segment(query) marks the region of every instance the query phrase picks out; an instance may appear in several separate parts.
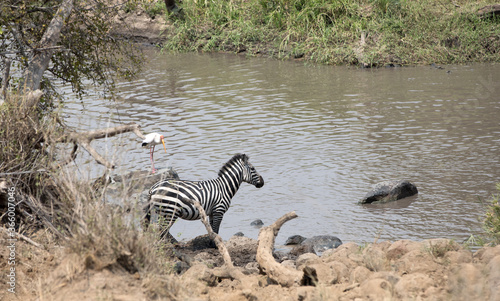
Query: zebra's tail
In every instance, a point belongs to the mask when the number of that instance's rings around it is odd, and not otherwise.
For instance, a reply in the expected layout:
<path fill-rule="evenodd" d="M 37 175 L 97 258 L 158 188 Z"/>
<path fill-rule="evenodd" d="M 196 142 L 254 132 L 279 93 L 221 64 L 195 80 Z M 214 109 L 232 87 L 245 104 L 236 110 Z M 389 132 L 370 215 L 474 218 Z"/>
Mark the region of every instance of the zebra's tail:
<path fill-rule="evenodd" d="M 148 200 L 147 204 L 143 207 L 143 212 L 145 212 L 145 214 L 142 220 L 143 227 L 143 231 L 146 231 L 148 228 L 151 221 L 151 204 L 149 200 Z"/>

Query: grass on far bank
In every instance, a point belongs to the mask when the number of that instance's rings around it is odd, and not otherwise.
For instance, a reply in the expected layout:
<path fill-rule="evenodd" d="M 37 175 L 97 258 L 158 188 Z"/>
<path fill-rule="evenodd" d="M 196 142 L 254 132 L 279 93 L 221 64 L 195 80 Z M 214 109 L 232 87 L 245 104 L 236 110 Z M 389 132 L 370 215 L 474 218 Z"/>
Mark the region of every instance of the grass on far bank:
<path fill-rule="evenodd" d="M 424 0 L 420 1 L 400 0 L 264 0 L 223 0 L 215 1 L 185 0 L 177 4 L 182 8 L 182 16 L 169 16 L 175 23 L 167 34 L 168 38 L 163 49 L 174 51 L 201 51 L 205 52 L 222 51 L 286 58 L 302 58 L 311 62 L 327 64 L 348 64 L 370 66 L 380 66 L 391 63 L 405 65 L 437 63 L 444 64 L 456 64 L 470 62 L 500 62 L 500 18 L 480 18 L 476 13 L 478 9 L 491 4 L 495 1 L 442 1 Z"/>

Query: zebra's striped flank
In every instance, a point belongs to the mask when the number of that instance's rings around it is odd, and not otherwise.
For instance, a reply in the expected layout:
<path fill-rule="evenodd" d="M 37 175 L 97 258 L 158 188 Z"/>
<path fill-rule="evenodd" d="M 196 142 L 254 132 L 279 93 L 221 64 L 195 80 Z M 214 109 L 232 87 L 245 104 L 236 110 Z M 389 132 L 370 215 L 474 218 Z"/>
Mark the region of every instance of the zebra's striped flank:
<path fill-rule="evenodd" d="M 248 156 L 244 154 L 236 154 L 221 168 L 216 179 L 204 181 L 172 180 L 159 181 L 152 186 L 149 192 L 149 200 L 146 207 L 145 226 L 146 228 L 151 221 L 151 210 L 156 211 L 161 219 L 160 223 L 163 228 L 161 238 L 168 234 L 169 229 L 174 222 L 179 218 L 187 220 L 196 220 L 200 218 L 199 211 L 185 199 L 189 199 L 197 201 L 201 204 L 208 216 L 213 231 L 218 233 L 221 222 L 224 214 L 229 208 L 232 198 L 238 190 L 242 182 L 246 182 L 260 188 L 265 184 L 263 179 L 248 160 Z M 174 240 L 171 234 L 169 239 Z"/>

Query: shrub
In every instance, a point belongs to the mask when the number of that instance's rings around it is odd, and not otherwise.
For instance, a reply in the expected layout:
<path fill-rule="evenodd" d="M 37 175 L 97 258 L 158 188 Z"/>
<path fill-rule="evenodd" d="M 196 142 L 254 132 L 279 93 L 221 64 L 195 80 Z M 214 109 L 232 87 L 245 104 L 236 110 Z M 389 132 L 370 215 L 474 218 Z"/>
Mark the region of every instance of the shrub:
<path fill-rule="evenodd" d="M 493 195 L 492 199 L 490 203 L 487 207 L 486 213 L 483 222 L 483 227 L 487 234 L 488 238 L 494 246 L 500 244 L 500 206 L 499 199 L 500 201 L 500 196 L 498 193 L 497 195 Z M 500 191 L 500 182 L 496 185 L 496 189 Z"/>

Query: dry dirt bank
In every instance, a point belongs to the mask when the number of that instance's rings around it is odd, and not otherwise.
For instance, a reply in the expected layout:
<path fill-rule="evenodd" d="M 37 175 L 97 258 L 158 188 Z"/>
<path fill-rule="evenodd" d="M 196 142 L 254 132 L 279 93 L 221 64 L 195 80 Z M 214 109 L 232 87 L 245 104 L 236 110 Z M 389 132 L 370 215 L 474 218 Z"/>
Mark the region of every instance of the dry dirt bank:
<path fill-rule="evenodd" d="M 388 241 L 360 246 L 354 243 L 346 243 L 334 250 L 327 251 L 320 257 L 311 253 L 304 254 L 295 259 L 282 254 L 277 256 L 284 266 L 303 271 L 314 270 L 302 284 L 287 288 L 276 284 L 259 271 L 259 266 L 255 260 L 257 241 L 243 237 L 233 237 L 226 243 L 234 264 L 250 278 L 247 284 L 220 274 L 221 258 L 216 249 L 205 249 L 195 250 L 187 243 L 177 250 L 191 259 L 191 267 L 180 274 L 156 275 L 138 272 L 130 273 L 120 263 L 114 262 L 105 263 L 92 256 L 85 257 L 68 254 L 62 249 L 42 236 L 34 238 L 44 246 L 40 248 L 22 241 L 16 241 L 16 294 L 8 293 L 5 279 L 8 272 L 9 249 L 3 247 L 0 252 L 0 269 L 2 277 L 0 296 L 1 300 L 267 300 L 483 300 L 500 300 L 500 247 L 485 247 L 473 253 L 451 240 L 437 239 L 419 242 L 403 240 L 392 243 Z M 0 241 L 1 246 L 8 246 L 7 236 L 2 234 Z"/>

